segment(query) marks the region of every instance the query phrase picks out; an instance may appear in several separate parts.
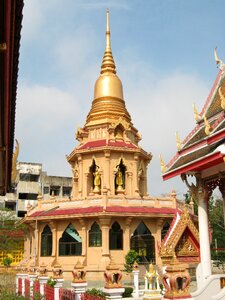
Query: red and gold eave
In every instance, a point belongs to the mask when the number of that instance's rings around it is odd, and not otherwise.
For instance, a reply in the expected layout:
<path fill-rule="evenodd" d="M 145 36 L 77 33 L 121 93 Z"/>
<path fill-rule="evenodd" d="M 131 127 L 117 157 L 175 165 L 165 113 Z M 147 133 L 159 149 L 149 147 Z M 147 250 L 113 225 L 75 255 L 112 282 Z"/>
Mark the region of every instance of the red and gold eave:
<path fill-rule="evenodd" d="M 18 70 L 19 57 L 20 37 L 22 18 L 23 0 L 2 0 L 0 3 L 0 77 L 0 153 L 0 195 L 4 195 L 6 192 L 10 191 L 11 179 L 12 159 L 14 139 L 15 114 Z"/>
<path fill-rule="evenodd" d="M 217 168 L 218 172 L 225 170 L 224 162 L 225 152 L 223 145 L 225 144 L 225 115 L 224 110 L 221 106 L 221 91 L 225 96 L 225 80 L 224 71 L 220 70 L 204 106 L 199 116 L 199 120 L 194 128 L 182 143 L 182 147 L 166 166 L 166 170 L 162 176 L 164 181 L 174 177 L 185 173 L 188 174 L 210 170 L 212 167 Z M 206 118 L 210 125 L 210 133 L 208 136 L 205 131 L 204 115 Z"/>

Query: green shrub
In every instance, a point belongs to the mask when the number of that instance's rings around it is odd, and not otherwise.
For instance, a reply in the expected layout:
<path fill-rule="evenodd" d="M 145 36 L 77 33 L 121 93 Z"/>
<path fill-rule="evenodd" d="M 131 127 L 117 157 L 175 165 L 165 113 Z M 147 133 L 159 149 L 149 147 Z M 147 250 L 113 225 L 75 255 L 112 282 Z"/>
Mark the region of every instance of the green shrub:
<path fill-rule="evenodd" d="M 129 250 L 126 256 L 125 257 L 125 262 L 124 267 L 125 267 L 124 271 L 128 272 L 126 273 L 131 273 L 133 269 L 133 266 L 136 261 L 137 264 L 139 260 L 138 253 L 134 250 Z"/>
<path fill-rule="evenodd" d="M 52 287 L 54 287 L 56 284 L 57 283 L 56 280 L 55 280 L 51 277 L 50 277 L 47 282 L 48 285 Z"/>
<path fill-rule="evenodd" d="M 86 294 L 102 298 L 103 299 L 105 299 L 106 298 L 104 293 L 100 290 L 95 288 L 91 288 L 93 289 L 87 289 L 87 290 L 85 294 Z"/>
<path fill-rule="evenodd" d="M 123 298 L 127 298 L 131 297 L 133 292 L 133 288 L 131 287 L 125 287 L 125 290 L 122 296 Z"/>
<path fill-rule="evenodd" d="M 13 261 L 10 257 L 5 257 L 2 262 L 2 263 L 5 267 L 9 267 Z"/>

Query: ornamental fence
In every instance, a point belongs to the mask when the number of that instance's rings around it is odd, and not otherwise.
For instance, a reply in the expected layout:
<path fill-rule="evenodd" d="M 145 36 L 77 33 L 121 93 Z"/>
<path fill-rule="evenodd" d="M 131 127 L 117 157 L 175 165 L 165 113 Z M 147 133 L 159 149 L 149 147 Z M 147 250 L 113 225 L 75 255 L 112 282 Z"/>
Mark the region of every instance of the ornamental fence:
<path fill-rule="evenodd" d="M 44 287 L 45 293 L 45 300 L 55 300 L 54 293 L 54 287 L 51 286 L 47 284 L 45 284 L 45 289 Z"/>
<path fill-rule="evenodd" d="M 59 299 L 62 300 L 76 300 L 76 295 L 74 291 L 72 290 L 61 288 L 59 290 Z"/>

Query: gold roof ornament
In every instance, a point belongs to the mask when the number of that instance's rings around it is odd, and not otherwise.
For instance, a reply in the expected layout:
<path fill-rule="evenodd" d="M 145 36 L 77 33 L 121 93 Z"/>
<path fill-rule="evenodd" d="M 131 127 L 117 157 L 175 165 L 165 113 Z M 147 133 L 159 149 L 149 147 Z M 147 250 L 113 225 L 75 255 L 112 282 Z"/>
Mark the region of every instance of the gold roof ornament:
<path fill-rule="evenodd" d="M 219 87 L 219 91 L 218 89 L 219 93 L 219 95 L 221 102 L 220 104 L 222 109 L 225 110 L 225 96 L 223 95 L 221 87 Z"/>
<path fill-rule="evenodd" d="M 205 133 L 206 135 L 210 135 L 211 129 L 211 127 L 208 120 L 207 119 L 205 115 L 204 114 L 204 119 L 205 129 Z"/>
<path fill-rule="evenodd" d="M 91 109 L 87 117 L 86 125 L 98 124 L 104 122 L 121 118 L 130 124 L 131 122 L 131 118 L 126 108 L 125 103 L 123 96 L 123 89 L 122 84 L 119 78 L 116 74 L 116 68 L 112 53 L 111 47 L 110 32 L 109 15 L 109 11 L 107 8 L 106 17 L 106 46 L 101 66 L 100 76 L 96 81 L 94 91 L 94 98 Z"/>
<path fill-rule="evenodd" d="M 166 172 L 166 165 L 163 159 L 161 153 L 159 156 L 161 168 L 161 172 L 164 173 Z"/>
<path fill-rule="evenodd" d="M 19 153 L 19 143 L 17 139 L 16 140 L 16 144 L 15 149 L 13 153 L 12 164 L 12 168 L 11 179 L 12 183 L 15 183 L 17 174 L 17 170 L 16 168 L 17 164 L 17 160 Z"/>
<path fill-rule="evenodd" d="M 192 107 L 194 112 L 194 116 L 197 123 L 198 122 L 200 121 L 200 116 L 194 103 L 193 102 Z"/>
<path fill-rule="evenodd" d="M 176 137 L 176 142 L 178 151 L 180 151 L 182 147 L 182 143 L 179 137 L 178 133 L 177 131 L 175 135 Z"/>
<path fill-rule="evenodd" d="M 214 50 L 214 57 L 217 65 L 219 65 L 223 64 L 223 61 L 220 59 L 219 59 L 216 51 L 217 47 L 215 47 Z"/>

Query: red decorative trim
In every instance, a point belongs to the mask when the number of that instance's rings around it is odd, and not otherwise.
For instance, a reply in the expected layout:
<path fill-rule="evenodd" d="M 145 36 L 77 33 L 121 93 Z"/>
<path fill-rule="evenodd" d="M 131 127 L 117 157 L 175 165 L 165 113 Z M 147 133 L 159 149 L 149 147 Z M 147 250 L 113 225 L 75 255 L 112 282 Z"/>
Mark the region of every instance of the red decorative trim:
<path fill-rule="evenodd" d="M 77 148 L 80 150 L 92 148 L 102 147 L 106 146 L 117 147 L 137 148 L 139 148 L 134 144 L 130 143 L 126 143 L 123 141 L 114 141 L 108 140 L 110 141 L 104 140 L 96 140 L 94 141 L 90 141 L 79 147 Z"/>

